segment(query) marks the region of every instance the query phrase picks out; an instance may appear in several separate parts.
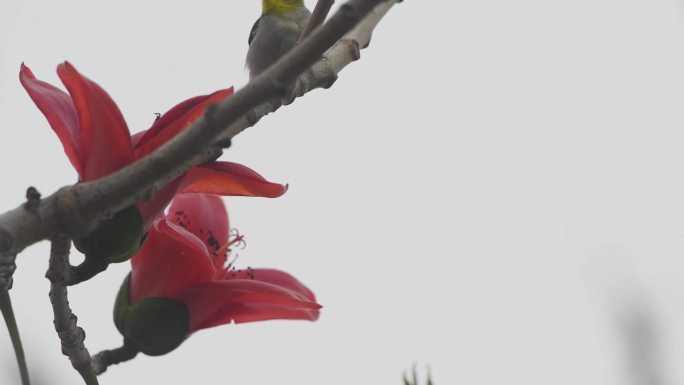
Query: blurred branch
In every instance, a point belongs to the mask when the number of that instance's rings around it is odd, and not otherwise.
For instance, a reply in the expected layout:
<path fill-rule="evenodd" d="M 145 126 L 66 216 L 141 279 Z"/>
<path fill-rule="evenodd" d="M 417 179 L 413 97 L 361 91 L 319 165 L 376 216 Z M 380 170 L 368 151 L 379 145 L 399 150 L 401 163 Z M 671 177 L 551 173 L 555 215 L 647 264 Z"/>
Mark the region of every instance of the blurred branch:
<path fill-rule="evenodd" d="M 627 366 L 630 371 L 630 378 L 634 385 L 659 385 L 663 383 L 663 377 L 658 366 L 659 360 L 657 356 L 658 351 L 657 330 L 653 316 L 648 308 L 648 304 L 644 301 L 635 300 L 632 298 L 633 302 L 629 302 L 618 315 L 618 325 L 624 339 L 628 362 Z"/>
<path fill-rule="evenodd" d="M 291 85 L 296 81 L 293 95 L 300 96 L 316 88 L 327 88 L 334 82 L 340 70 L 359 57 L 359 48 L 366 45 L 374 28 L 382 17 L 399 0 L 348 0 L 327 22 L 270 68 L 224 102 L 207 108 L 205 115 L 190 127 L 148 156 L 104 178 L 63 188 L 42 200 L 31 210 L 20 207 L 0 215 L 0 255 L 13 255 L 36 242 L 62 235 L 73 239 L 85 236 L 99 221 L 136 202 L 148 199 L 162 187 L 192 167 L 221 156 L 223 145 L 245 129 L 254 125 L 263 116 L 276 110 L 280 105 L 268 102 L 275 97 L 287 96 Z M 0 285 L 11 277 L 11 273 L 0 278 Z"/>
<path fill-rule="evenodd" d="M 28 370 L 18 328 L 12 307 L 10 296 L 8 290 L 0 291 L 0 306 L 13 346 L 18 366 L 19 366 L 20 374 L 22 385 L 30 385 Z"/>
<path fill-rule="evenodd" d="M 409 378 L 406 373 L 404 373 L 403 378 L 403 385 L 420 385 L 420 383 L 418 379 L 417 369 L 415 363 L 412 367 L 412 375 L 410 379 Z M 427 369 L 426 380 L 426 385 L 433 385 L 432 377 L 431 373 L 431 369 L 428 365 Z"/>
<path fill-rule="evenodd" d="M 83 329 L 77 326 L 77 317 L 73 314 L 69 304 L 66 285 L 69 263 L 69 255 L 71 243 L 67 238 L 58 237 L 52 241 L 49 268 L 46 274 L 51 283 L 51 289 L 49 295 L 53 307 L 55 328 L 61 341 L 62 353 L 69 358 L 73 366 L 79 373 L 87 385 L 98 385 L 98 381 L 91 365 L 90 354 L 84 345 L 85 333 Z"/>

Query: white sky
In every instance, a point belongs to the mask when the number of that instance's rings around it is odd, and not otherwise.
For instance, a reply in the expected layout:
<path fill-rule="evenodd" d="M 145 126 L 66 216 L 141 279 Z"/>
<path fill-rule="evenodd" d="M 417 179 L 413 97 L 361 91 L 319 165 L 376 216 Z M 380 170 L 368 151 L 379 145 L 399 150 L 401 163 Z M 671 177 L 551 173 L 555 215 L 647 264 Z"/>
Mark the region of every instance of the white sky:
<path fill-rule="evenodd" d="M 144 357 L 112 368 L 101 377 L 101 384 L 139 384 L 148 380 L 166 384 L 399 384 L 401 373 L 415 362 L 432 365 L 436 385 L 550 384 L 561 385 L 651 384 L 631 373 L 621 319 L 642 315 L 653 323 L 659 369 L 664 385 L 684 382 L 684 266 L 684 10 L 676 0 L 500 0 L 460 1 L 408 0 L 393 9 L 379 27 L 362 60 L 345 70 L 332 90 L 317 91 L 240 135 L 223 158 L 246 164 L 273 180 L 291 183 L 289 192 L 280 199 L 229 198 L 232 224 L 247 236 L 248 246 L 239 259 L 243 265 L 281 268 L 294 274 L 314 290 L 325 307 L 317 323 L 282 321 L 226 326 L 199 332 L 166 357 Z M 167 1 L 4 0 L 0 1 L 0 161 L 4 174 L 0 210 L 16 207 L 31 184 L 47 195 L 76 178 L 55 135 L 17 82 L 22 60 L 41 78 L 59 85 L 54 67 L 65 58 L 107 90 L 121 108 L 133 132 L 148 128 L 155 115 L 185 98 L 247 81 L 243 67 L 249 29 L 259 12 L 259 1 Z M 41 242 L 20 255 L 12 294 L 35 384 L 76 384 L 80 381 L 61 351 L 53 327 L 45 277 L 49 245 Z M 110 320 L 114 296 L 129 267 L 123 263 L 71 291 L 71 303 L 86 333 L 90 353 L 120 345 L 121 339 Z M 19 383 L 8 336 L 0 331 L 0 384 Z"/>

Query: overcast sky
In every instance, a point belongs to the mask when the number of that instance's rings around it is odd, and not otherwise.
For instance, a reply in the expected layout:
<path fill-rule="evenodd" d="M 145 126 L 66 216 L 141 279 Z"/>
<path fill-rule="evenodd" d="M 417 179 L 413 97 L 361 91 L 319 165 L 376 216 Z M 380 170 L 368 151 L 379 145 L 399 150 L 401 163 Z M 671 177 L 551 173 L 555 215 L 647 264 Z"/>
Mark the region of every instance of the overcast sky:
<path fill-rule="evenodd" d="M 279 321 L 225 326 L 199 332 L 166 357 L 140 357 L 112 368 L 100 378 L 103 385 L 153 383 L 179 384 L 400 384 L 400 375 L 414 363 L 432 366 L 436 385 L 590 385 L 655 384 L 637 377 L 650 370 L 666 384 L 684 384 L 684 169 L 684 10 L 677 0 L 493 0 L 471 1 L 406 0 L 383 19 L 361 61 L 348 67 L 331 90 L 315 91 L 240 135 L 223 158 L 248 165 L 270 179 L 291 184 L 288 193 L 280 199 L 227 198 L 232 222 L 247 238 L 248 247 L 239 254 L 242 266 L 281 268 L 295 275 L 313 289 L 324 307 L 318 322 Z M 0 161 L 4 175 L 0 211 L 18 206 L 28 185 L 47 195 L 77 179 L 55 135 L 18 83 L 19 63 L 25 62 L 39 78 L 61 86 L 54 68 L 65 58 L 111 93 L 133 132 L 148 128 L 155 116 L 188 97 L 247 82 L 244 65 L 249 29 L 260 11 L 260 1 L 172 1 L 0 0 Z M 49 245 L 43 241 L 20 254 L 12 294 L 35 384 L 78 384 L 80 378 L 60 352 L 47 295 L 46 271 Z M 114 296 L 129 267 L 126 262 L 71 290 L 71 304 L 87 334 L 86 344 L 92 353 L 121 345 L 121 339 L 110 318 Z M 6 332 L 0 330 L 0 384 L 19 383 Z"/>

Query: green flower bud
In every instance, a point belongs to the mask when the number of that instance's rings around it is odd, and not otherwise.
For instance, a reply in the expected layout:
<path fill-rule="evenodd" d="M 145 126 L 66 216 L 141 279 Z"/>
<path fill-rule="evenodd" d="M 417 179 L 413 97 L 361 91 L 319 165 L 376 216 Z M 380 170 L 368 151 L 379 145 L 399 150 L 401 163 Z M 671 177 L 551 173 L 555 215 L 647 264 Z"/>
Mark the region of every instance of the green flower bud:
<path fill-rule="evenodd" d="M 143 226 L 142 218 L 138 209 L 136 206 L 130 206 L 114 214 L 112 218 L 101 221 L 95 229 L 85 237 L 74 241 L 74 246 L 88 258 L 94 258 L 105 264 L 123 262 L 130 259 L 139 249 L 144 241 Z"/>
<path fill-rule="evenodd" d="M 186 306 L 181 302 L 165 298 L 157 297 L 146 298 L 133 305 L 129 304 L 129 291 L 130 273 L 123 283 L 117 296 L 114 311 L 114 323 L 121 334 L 140 351 L 151 356 L 163 355 L 172 351 L 180 345 L 189 335 L 190 325 L 190 315 Z"/>

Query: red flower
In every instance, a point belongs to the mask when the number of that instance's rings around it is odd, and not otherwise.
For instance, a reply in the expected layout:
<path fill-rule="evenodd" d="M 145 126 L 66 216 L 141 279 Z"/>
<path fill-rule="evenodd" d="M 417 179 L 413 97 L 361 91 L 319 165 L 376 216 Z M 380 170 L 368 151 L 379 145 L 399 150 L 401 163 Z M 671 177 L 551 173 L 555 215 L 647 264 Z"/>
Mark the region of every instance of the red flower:
<path fill-rule="evenodd" d="M 132 260 L 132 273 L 121 288 L 115 309 L 115 321 L 122 334 L 142 352 L 153 355 L 164 354 L 174 349 L 190 334 L 198 330 L 232 322 L 238 323 L 277 319 L 317 320 L 320 307 L 316 302 L 314 294 L 294 277 L 284 272 L 271 269 L 257 269 L 235 270 L 230 264 L 226 265 L 230 246 L 242 240 L 241 236 L 229 237 L 229 224 L 226 209 L 220 197 L 202 194 L 181 194 L 175 198 L 166 217 L 156 221 L 150 230 L 148 240 Z"/>
<path fill-rule="evenodd" d="M 121 113 L 112 99 L 99 85 L 78 73 L 69 62 L 58 65 L 57 73 L 70 94 L 36 78 L 27 66 L 21 65 L 20 81 L 32 99 L 45 116 L 62 143 L 66 154 L 78 174 L 80 181 L 89 181 L 105 176 L 143 157 L 153 151 L 201 117 L 206 107 L 223 100 L 233 94 L 233 88 L 220 90 L 208 95 L 191 98 L 177 105 L 156 120 L 150 129 L 131 136 Z M 158 191 L 150 201 L 136 203 L 136 209 L 124 209 L 108 222 L 104 221 L 92 234 L 82 240 L 77 240 L 76 246 L 88 256 L 97 254 L 97 259 L 118 262 L 129 258 L 138 248 L 145 232 L 178 192 L 203 192 L 221 195 L 278 197 L 288 190 L 286 186 L 269 182 L 252 170 L 238 164 L 226 162 L 208 162 L 192 169 Z"/>
<path fill-rule="evenodd" d="M 180 103 L 156 120 L 150 129 L 131 136 L 121 113 L 112 99 L 99 85 L 78 73 L 69 62 L 58 65 L 57 72 L 70 95 L 47 83 L 36 79 L 30 69 L 22 64 L 20 74 L 20 81 L 32 99 L 45 116 L 62 143 L 66 154 L 79 176 L 79 181 L 90 181 L 107 175 L 145 156 L 172 138 L 202 116 L 206 107 L 221 101 L 233 94 L 233 88 L 220 90 L 208 95 L 195 97 Z M 159 191 L 151 201 L 138 203 L 146 229 L 163 210 L 178 190 L 196 192 L 200 191 L 223 195 L 278 197 L 286 191 L 286 186 L 268 182 L 257 173 L 239 164 L 224 162 L 210 162 L 199 166 Z"/>

